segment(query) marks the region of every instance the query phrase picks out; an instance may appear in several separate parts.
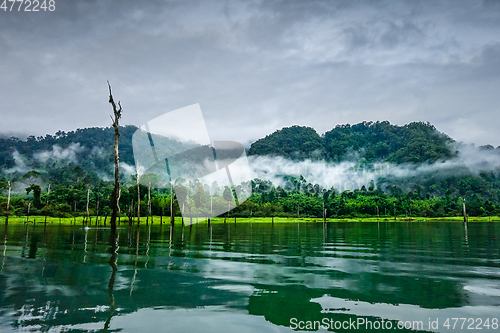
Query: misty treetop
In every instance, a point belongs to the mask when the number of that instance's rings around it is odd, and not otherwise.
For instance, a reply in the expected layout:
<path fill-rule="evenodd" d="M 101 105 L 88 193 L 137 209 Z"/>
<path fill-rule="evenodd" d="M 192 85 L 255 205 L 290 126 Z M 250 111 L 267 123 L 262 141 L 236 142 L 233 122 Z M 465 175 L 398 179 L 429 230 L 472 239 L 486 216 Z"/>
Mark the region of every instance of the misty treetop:
<path fill-rule="evenodd" d="M 313 128 L 307 127 L 295 126 L 278 130 L 264 138 L 260 139 L 253 143 L 248 151 L 248 155 L 273 155 L 280 156 L 294 160 L 315 159 L 323 157 L 323 140 Z"/>
<path fill-rule="evenodd" d="M 307 127 L 294 126 L 279 130 L 253 143 L 248 151 L 249 155 L 270 155 L 281 156 L 297 160 L 310 159 L 324 159 L 330 162 L 339 162 L 345 160 L 364 158 L 369 162 L 382 161 L 398 164 L 405 163 L 417 163 L 432 162 L 449 159 L 456 155 L 449 144 L 454 142 L 450 137 L 437 131 L 435 127 L 427 123 L 415 122 L 402 126 L 393 125 L 386 121 L 381 122 L 364 122 L 353 125 L 338 125 L 333 129 L 320 136 L 314 129 Z"/>
<path fill-rule="evenodd" d="M 101 168 L 113 161 L 113 142 L 114 144 L 113 127 L 103 128 L 95 127 L 93 128 L 78 129 L 70 132 L 59 131 L 52 135 L 48 134 L 44 137 L 40 136 L 30 136 L 24 141 L 14 137 L 7 139 L 0 138 L 0 172 L 16 167 L 15 154 L 22 157 L 34 165 L 26 165 L 34 169 L 43 167 L 46 162 L 57 162 L 58 159 L 64 159 L 69 156 L 64 154 L 69 148 L 75 154 L 81 167 L 86 170 L 92 168 L 96 170 Z M 120 127 L 120 160 L 131 165 L 134 165 L 132 142 L 131 138 L 137 127 L 129 125 L 129 126 Z M 54 152 L 53 156 L 49 156 L 50 152 Z"/>
<path fill-rule="evenodd" d="M 376 215 L 408 214 L 414 216 L 459 216 L 461 212 L 460 202 L 465 197 L 469 215 L 487 215 L 500 213 L 500 168 L 473 172 L 466 168 L 454 168 L 444 172 L 432 170 L 411 176 L 389 175 L 375 179 L 368 184 L 347 190 L 336 188 L 324 188 L 319 184 L 311 184 L 301 175 L 283 175 L 283 182 L 293 186 L 257 179 L 251 182 L 253 193 L 249 199 L 230 213 L 235 216 L 307 216 L 322 217 L 324 208 L 328 217 Z M 87 128 L 66 133 L 59 130 L 54 136 L 30 137 L 24 141 L 16 138 L 0 139 L 0 215 L 6 211 L 8 180 L 12 184 L 11 213 L 25 215 L 30 207 L 32 214 L 45 214 L 55 216 L 67 216 L 85 213 L 88 193 L 91 214 L 109 214 L 109 200 L 113 187 L 112 177 L 113 161 L 113 128 Z M 383 161 L 395 164 L 409 163 L 417 165 L 438 161 L 453 161 L 456 154 L 454 141 L 427 123 L 411 123 L 401 127 L 385 122 L 365 122 L 354 125 L 340 125 L 320 136 L 310 127 L 295 126 L 279 130 L 253 143 L 248 151 L 249 155 L 275 155 L 298 161 L 306 159 L 336 163 L 350 159 L 362 164 Z M 120 160 L 126 167 L 120 173 L 122 215 L 132 215 L 137 206 L 137 188 L 131 138 L 137 128 L 133 126 L 120 127 Z M 221 188 L 213 194 L 201 184 L 188 184 L 179 203 L 198 209 L 207 209 L 208 205 L 226 207 L 229 189 Z M 153 188 L 151 192 L 152 214 L 159 215 L 169 211 L 170 189 L 160 190 Z M 146 198 L 148 189 L 139 184 L 141 215 L 147 214 Z M 500 155 L 500 149 L 487 144 L 476 150 L 486 154 Z M 181 209 L 175 197 L 174 208 L 177 216 Z"/>
<path fill-rule="evenodd" d="M 261 155 L 280 156 L 293 160 L 323 160 L 334 163 L 349 160 L 372 162 L 388 162 L 396 164 L 433 162 L 452 159 L 456 154 L 452 139 L 446 135 L 437 131 L 435 127 L 427 123 L 416 122 L 401 126 L 393 125 L 386 121 L 381 122 L 364 122 L 353 125 L 339 125 L 320 136 L 312 127 L 296 126 L 281 129 L 251 144 L 247 155 Z M 12 173 L 19 169 L 18 177 L 31 170 L 45 171 L 74 162 L 85 171 L 93 171 L 111 176 L 113 160 L 113 128 L 89 128 L 68 132 L 59 131 L 53 135 L 35 137 L 31 135 L 24 141 L 14 137 L 7 139 L 0 138 L 0 173 Z M 119 154 L 121 162 L 131 166 L 135 166 L 131 139 L 137 127 L 129 125 L 120 128 Z M 500 152 L 500 147 L 495 148 L 489 144 L 478 148 L 484 151 Z"/>

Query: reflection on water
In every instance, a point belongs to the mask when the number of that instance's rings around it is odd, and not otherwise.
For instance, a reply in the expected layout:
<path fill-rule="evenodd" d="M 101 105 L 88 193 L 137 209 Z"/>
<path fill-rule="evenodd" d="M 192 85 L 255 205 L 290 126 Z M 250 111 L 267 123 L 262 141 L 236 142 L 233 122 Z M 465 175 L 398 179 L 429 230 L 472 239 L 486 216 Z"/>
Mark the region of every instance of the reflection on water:
<path fill-rule="evenodd" d="M 108 319 L 106 321 L 104 327 L 103 332 L 107 332 L 109 328 L 110 322 L 114 313 L 115 309 L 115 302 L 113 293 L 114 289 L 114 285 L 116 277 L 117 267 L 117 252 L 119 248 L 119 241 L 118 234 L 115 230 L 111 230 L 109 240 L 111 257 L 110 255 L 109 265 L 112 267 L 112 272 L 109 280 L 108 287 L 109 298 L 110 306 Z"/>
<path fill-rule="evenodd" d="M 0 275 L 0 332 L 12 332 L 23 330 L 37 331 L 104 332 L 181 332 L 263 332 L 292 331 L 292 321 L 389 321 L 396 327 L 398 322 L 423 322 L 417 331 L 456 332 L 443 326 L 447 318 L 460 317 L 480 320 L 499 318 L 500 292 L 500 223 L 389 223 L 244 224 L 199 224 L 183 227 L 157 226 L 125 227 L 112 232 L 108 229 L 71 226 L 10 225 L 0 229 L 0 237 L 3 241 Z M 438 320 L 438 327 L 430 327 L 430 322 Z M 356 327 L 357 331 L 372 331 L 364 327 Z M 352 331 L 352 327 L 331 331 Z"/>

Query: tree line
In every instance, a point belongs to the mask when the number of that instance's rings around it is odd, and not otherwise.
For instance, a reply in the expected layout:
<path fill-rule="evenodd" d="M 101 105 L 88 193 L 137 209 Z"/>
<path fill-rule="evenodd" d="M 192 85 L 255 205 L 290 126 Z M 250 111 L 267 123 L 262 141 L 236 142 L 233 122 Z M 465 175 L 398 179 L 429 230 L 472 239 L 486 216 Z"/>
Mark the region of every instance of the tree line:
<path fill-rule="evenodd" d="M 348 190 L 333 188 L 323 188 L 318 184 L 312 184 L 300 176 L 283 176 L 283 181 L 275 184 L 259 179 L 231 188 L 214 184 L 201 184 L 197 182 L 175 182 L 177 196 L 172 196 L 170 185 L 163 189 L 152 181 L 151 187 L 138 184 L 137 179 L 120 169 L 119 180 L 120 217 L 131 219 L 135 216 L 191 214 L 206 214 L 226 210 L 237 191 L 252 189 L 250 197 L 226 215 L 248 217 L 254 216 L 311 217 L 416 216 L 436 217 L 461 215 L 464 198 L 469 216 L 497 215 L 500 204 L 500 170 L 486 171 L 475 174 L 462 170 L 450 170 L 438 173 L 427 172 L 413 177 L 387 176 L 369 184 Z M 119 129 L 119 162 L 132 168 L 134 164 L 131 137 L 137 128 L 133 126 L 114 128 L 90 128 L 67 132 L 59 131 L 53 136 L 38 137 L 30 136 L 25 142 L 17 138 L 0 139 L 0 214 L 5 215 L 9 206 L 9 214 L 58 216 L 62 217 L 81 216 L 110 215 L 110 198 L 114 189 L 112 166 L 115 159 L 113 151 L 113 132 Z M 414 165 L 453 158 L 457 153 L 450 148 L 453 140 L 427 123 L 411 123 L 400 127 L 385 122 L 365 122 L 353 125 L 340 125 L 320 136 L 312 128 L 296 126 L 281 129 L 253 143 L 248 151 L 248 155 L 262 155 L 281 156 L 294 160 L 323 160 L 331 164 L 350 159 L 368 165 L 373 162 L 387 161 L 396 164 L 404 163 Z M 500 150 L 488 145 L 479 148 L 496 153 Z"/>
<path fill-rule="evenodd" d="M 120 211 L 119 218 L 131 221 L 139 215 L 145 219 L 151 216 L 170 216 L 172 211 L 175 216 L 188 215 L 204 216 L 214 212 L 226 210 L 235 193 L 252 190 L 249 198 L 230 211 L 221 215 L 226 217 L 293 217 L 336 218 L 412 216 L 433 217 L 462 216 L 464 198 L 468 216 L 491 216 L 500 214 L 499 193 L 489 198 L 484 198 L 470 189 L 475 177 L 463 182 L 457 192 L 447 192 L 443 195 L 433 195 L 427 190 L 419 186 L 411 190 L 406 190 L 395 185 L 387 185 L 383 191 L 380 183 L 371 182 L 356 189 L 343 191 L 333 188 L 324 188 L 320 185 L 310 183 L 303 177 L 288 176 L 281 186 L 265 180 L 255 179 L 231 188 L 214 183 L 210 184 L 203 184 L 196 180 L 187 182 L 177 181 L 172 184 L 174 191 L 173 197 L 169 186 L 163 188 L 152 182 L 150 186 L 137 184 L 137 176 L 133 175 L 128 179 L 122 174 L 119 201 Z M 111 180 L 103 180 L 94 172 L 85 172 L 79 166 L 70 165 L 60 168 L 60 180 L 42 186 L 29 182 L 42 176 L 35 171 L 31 171 L 10 183 L 15 190 L 11 193 L 9 214 L 19 216 L 36 215 L 58 217 L 111 216 L 110 200 L 114 185 Z M 5 177 L 0 177 L 0 215 L 6 215 L 8 182 Z"/>
<path fill-rule="evenodd" d="M 401 126 L 393 125 L 386 121 L 378 122 L 365 121 L 354 125 L 347 124 L 339 125 L 320 136 L 313 128 L 297 125 L 279 130 L 253 143 L 248 151 L 249 155 L 281 156 L 293 160 L 323 160 L 327 162 L 339 162 L 347 160 L 358 160 L 362 158 L 369 162 L 389 162 L 394 164 L 411 163 L 417 164 L 426 162 L 431 163 L 441 160 L 448 160 L 458 155 L 453 145 L 455 141 L 445 134 L 440 132 L 430 123 L 414 122 Z M 492 145 L 486 145 L 479 148 L 487 150 L 495 150 Z M 496 147 L 496 151 L 500 153 L 500 147 Z"/>

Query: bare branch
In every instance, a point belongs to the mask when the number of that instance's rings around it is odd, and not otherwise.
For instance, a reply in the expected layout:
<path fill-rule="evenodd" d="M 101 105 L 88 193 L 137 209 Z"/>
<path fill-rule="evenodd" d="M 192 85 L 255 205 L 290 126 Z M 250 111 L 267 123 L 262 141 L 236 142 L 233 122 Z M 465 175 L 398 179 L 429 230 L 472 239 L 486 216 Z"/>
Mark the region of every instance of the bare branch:
<path fill-rule="evenodd" d="M 110 97 L 109 102 L 112 103 L 112 98 L 111 87 L 109 81 L 107 81 L 109 89 L 109 93 Z"/>

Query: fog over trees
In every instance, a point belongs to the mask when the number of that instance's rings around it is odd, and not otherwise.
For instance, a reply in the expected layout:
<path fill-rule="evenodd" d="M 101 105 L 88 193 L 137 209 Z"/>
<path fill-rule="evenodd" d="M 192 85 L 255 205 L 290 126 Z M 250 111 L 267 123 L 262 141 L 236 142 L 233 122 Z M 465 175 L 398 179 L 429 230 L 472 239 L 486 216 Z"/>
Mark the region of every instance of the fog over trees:
<path fill-rule="evenodd" d="M 468 214 L 472 216 L 499 215 L 500 208 L 500 149 L 489 145 L 478 147 L 466 146 L 456 142 L 430 124 L 420 122 L 399 126 L 385 121 L 340 125 L 321 135 L 309 127 L 295 126 L 279 130 L 251 144 L 248 150 L 249 162 L 255 178 L 248 184 L 252 191 L 250 198 L 229 212 L 229 216 L 242 216 L 322 217 L 325 208 L 327 217 L 390 216 L 395 215 L 436 217 L 441 216 L 461 216 L 464 197 Z M 66 217 L 86 215 L 87 194 L 89 194 L 89 215 L 111 216 L 110 201 L 114 186 L 114 128 L 79 129 L 66 133 L 59 130 L 54 136 L 0 139 L 0 214 L 6 215 L 9 180 L 11 184 L 10 214 L 21 216 L 29 214 Z M 154 215 L 170 216 L 170 186 L 151 183 L 151 190 L 137 183 L 131 141 L 132 135 L 137 128 L 133 126 L 119 127 L 120 189 L 121 217 L 143 216 Z M 219 184 L 202 184 L 193 180 L 185 184 L 185 195 L 180 198 L 180 207 L 175 197 L 172 207 L 178 217 L 182 209 L 197 214 L 227 208 L 227 188 Z M 138 187 L 141 195 L 139 205 L 137 200 Z"/>

